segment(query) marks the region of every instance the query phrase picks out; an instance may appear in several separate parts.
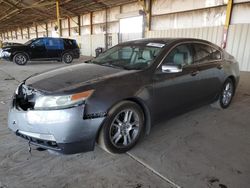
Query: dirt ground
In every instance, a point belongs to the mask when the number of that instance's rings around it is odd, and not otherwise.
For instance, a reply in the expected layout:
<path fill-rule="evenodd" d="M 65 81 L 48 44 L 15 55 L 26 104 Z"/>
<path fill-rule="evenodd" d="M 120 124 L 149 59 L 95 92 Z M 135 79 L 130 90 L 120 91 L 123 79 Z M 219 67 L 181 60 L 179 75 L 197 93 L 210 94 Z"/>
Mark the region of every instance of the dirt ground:
<path fill-rule="evenodd" d="M 59 62 L 33 62 L 23 66 L 18 66 L 10 62 L 0 61 L 0 188 L 38 187 L 65 188 L 69 187 L 104 188 L 114 187 L 151 188 L 185 187 L 192 188 L 244 188 L 249 187 L 250 181 L 250 73 L 241 73 L 241 78 L 237 93 L 230 108 L 226 110 L 219 110 L 212 108 L 208 105 L 161 123 L 153 127 L 150 135 L 146 137 L 133 149 L 128 153 L 120 155 L 111 155 L 105 152 L 97 146 L 93 152 L 82 153 L 73 155 L 61 155 L 45 151 L 38 151 L 33 147 L 31 155 L 28 151 L 28 145 L 26 141 L 15 136 L 7 127 L 7 118 L 9 102 L 18 82 L 35 73 L 67 65 Z M 84 57 L 73 63 L 79 63 L 89 57 Z"/>

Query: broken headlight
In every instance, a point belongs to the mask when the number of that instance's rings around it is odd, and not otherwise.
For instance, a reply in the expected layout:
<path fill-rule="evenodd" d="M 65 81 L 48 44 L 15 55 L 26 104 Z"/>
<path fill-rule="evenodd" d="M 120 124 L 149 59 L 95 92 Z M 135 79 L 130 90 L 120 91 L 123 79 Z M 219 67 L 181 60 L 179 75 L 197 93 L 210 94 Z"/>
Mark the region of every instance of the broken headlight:
<path fill-rule="evenodd" d="M 89 90 L 87 91 L 70 95 L 56 96 L 40 96 L 36 99 L 34 109 L 38 110 L 42 110 L 46 109 L 50 110 L 51 109 L 60 109 L 67 108 L 75 106 L 82 104 L 85 100 L 91 96 L 94 90 Z"/>

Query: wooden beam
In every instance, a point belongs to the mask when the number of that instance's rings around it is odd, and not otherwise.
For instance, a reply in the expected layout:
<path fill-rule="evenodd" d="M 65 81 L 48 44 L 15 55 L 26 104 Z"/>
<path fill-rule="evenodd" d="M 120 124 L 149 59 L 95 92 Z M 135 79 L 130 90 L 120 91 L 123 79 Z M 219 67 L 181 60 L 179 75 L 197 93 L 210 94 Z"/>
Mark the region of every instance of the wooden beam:
<path fill-rule="evenodd" d="M 90 12 L 90 35 L 94 34 L 93 33 L 93 12 Z"/>
<path fill-rule="evenodd" d="M 78 15 L 78 31 L 79 37 L 81 34 L 81 17 L 82 16 Z"/>
<path fill-rule="evenodd" d="M 46 36 L 48 37 L 49 36 L 48 31 L 48 23 L 45 24 Z"/>
<path fill-rule="evenodd" d="M 38 38 L 38 32 L 37 25 L 35 25 L 35 28 L 36 38 Z"/>
<path fill-rule="evenodd" d="M 28 26 L 27 29 L 28 39 L 30 39 L 30 30 Z"/>
<path fill-rule="evenodd" d="M 21 32 L 21 37 L 23 40 L 23 32 L 22 28 L 20 28 Z"/>
<path fill-rule="evenodd" d="M 71 28 L 70 19 L 69 16 L 67 20 L 68 22 L 68 36 L 71 36 Z"/>

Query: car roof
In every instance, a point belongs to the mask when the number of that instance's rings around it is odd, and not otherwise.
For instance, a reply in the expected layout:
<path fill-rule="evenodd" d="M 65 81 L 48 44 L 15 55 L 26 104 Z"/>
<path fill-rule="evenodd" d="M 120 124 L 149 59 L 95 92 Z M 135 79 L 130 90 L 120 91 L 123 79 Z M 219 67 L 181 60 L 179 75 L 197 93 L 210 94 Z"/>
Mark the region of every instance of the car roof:
<path fill-rule="evenodd" d="M 138 39 L 124 42 L 119 44 L 120 45 L 136 45 L 134 44 L 143 45 L 147 45 L 149 43 L 154 43 L 165 44 L 166 46 L 170 44 L 171 43 L 188 42 L 198 42 L 205 43 L 205 44 L 213 46 L 218 49 L 222 50 L 219 46 L 215 44 L 208 41 L 202 39 L 192 38 L 145 38 L 143 39 Z"/>
<path fill-rule="evenodd" d="M 37 38 L 33 38 L 36 39 L 57 39 L 70 40 L 76 40 L 74 39 L 67 38 L 55 37 L 39 37 Z"/>
<path fill-rule="evenodd" d="M 194 41 L 200 42 L 211 43 L 205 40 L 193 38 L 145 38 L 143 39 L 139 39 L 123 42 L 123 44 L 137 44 L 135 43 L 140 44 L 155 43 L 159 43 L 168 44 L 172 42 L 180 42 L 191 41 L 192 43 L 192 41 L 196 42 Z"/>

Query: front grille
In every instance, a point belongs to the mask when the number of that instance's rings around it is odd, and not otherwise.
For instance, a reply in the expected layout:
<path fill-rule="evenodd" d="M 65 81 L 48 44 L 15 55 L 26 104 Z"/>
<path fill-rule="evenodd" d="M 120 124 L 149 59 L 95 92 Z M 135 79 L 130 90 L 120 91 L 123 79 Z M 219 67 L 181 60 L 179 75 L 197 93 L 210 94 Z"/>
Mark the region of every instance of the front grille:
<path fill-rule="evenodd" d="M 52 141 L 43 140 L 35 138 L 22 134 L 17 131 L 16 134 L 16 135 L 21 137 L 29 141 L 30 141 L 31 144 L 42 147 L 43 148 L 55 150 L 61 150 L 58 146 L 58 144 L 56 142 Z"/>

